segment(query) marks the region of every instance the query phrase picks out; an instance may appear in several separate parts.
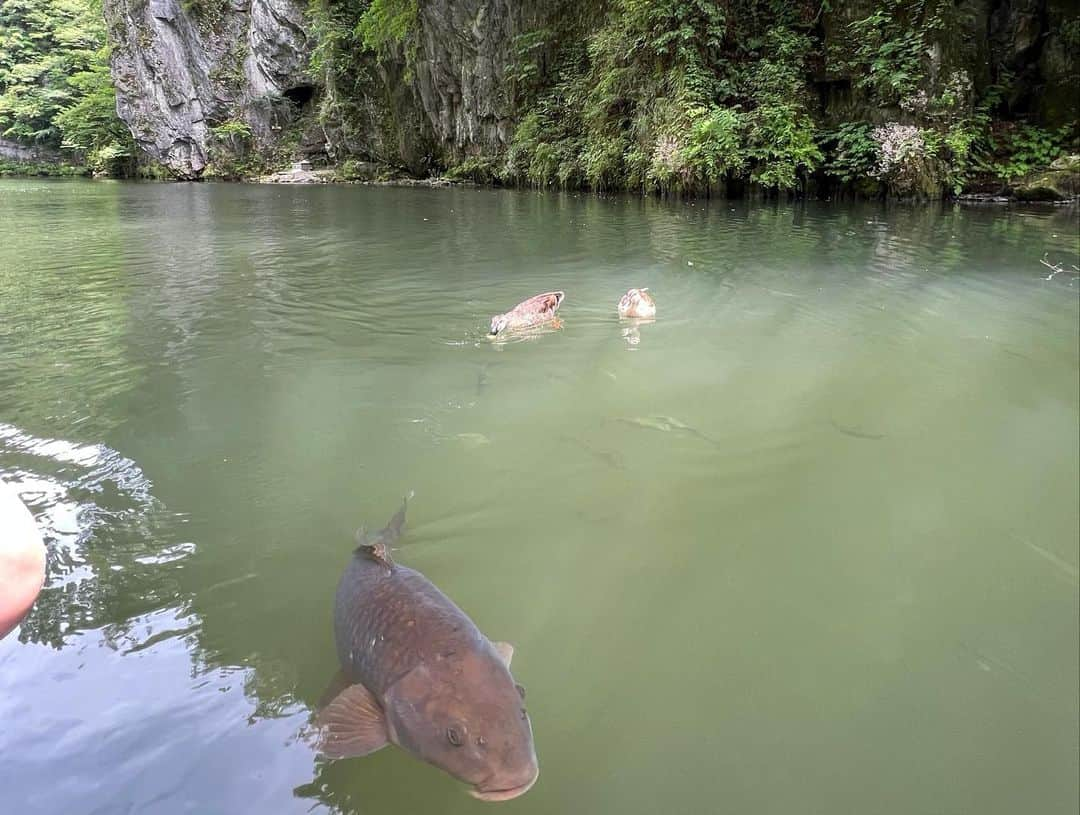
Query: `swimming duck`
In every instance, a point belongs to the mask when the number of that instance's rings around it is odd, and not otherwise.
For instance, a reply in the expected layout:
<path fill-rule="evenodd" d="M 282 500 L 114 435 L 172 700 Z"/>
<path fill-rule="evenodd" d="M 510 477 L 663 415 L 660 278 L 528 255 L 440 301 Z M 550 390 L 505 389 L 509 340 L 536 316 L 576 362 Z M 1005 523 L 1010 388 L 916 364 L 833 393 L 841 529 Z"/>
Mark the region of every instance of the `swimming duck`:
<path fill-rule="evenodd" d="M 653 318 L 656 314 L 656 305 L 647 288 L 631 288 L 619 301 L 617 308 L 619 316 L 625 318 Z"/>
<path fill-rule="evenodd" d="M 495 336 L 508 329 L 526 328 L 538 325 L 554 319 L 557 311 L 565 295 L 563 291 L 555 291 L 534 296 L 520 303 L 508 312 L 494 316 L 491 320 L 490 335 Z"/>

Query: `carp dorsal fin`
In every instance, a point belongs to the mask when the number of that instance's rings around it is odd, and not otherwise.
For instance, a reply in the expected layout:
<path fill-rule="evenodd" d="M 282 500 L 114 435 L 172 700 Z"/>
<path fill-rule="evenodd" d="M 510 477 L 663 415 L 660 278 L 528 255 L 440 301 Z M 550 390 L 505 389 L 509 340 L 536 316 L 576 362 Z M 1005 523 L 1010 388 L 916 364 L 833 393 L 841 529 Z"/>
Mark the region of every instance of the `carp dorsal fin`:
<path fill-rule="evenodd" d="M 384 566 L 389 570 L 393 570 L 394 564 L 389 548 L 382 540 L 370 545 L 362 545 L 357 548 L 357 553 L 374 560 Z"/>
<path fill-rule="evenodd" d="M 499 657 L 506 667 L 510 667 L 514 651 L 513 645 L 508 642 L 502 641 L 496 641 L 491 643 Z"/>
<path fill-rule="evenodd" d="M 391 519 L 382 533 L 382 537 L 387 538 L 392 542 L 400 537 L 404 528 L 408 501 L 414 497 L 415 492 L 411 490 L 402 500 L 402 504 L 400 508 Z"/>
<path fill-rule="evenodd" d="M 369 537 L 363 526 L 355 533 L 356 553 L 372 559 L 392 570 L 394 564 L 391 554 L 391 545 L 398 540 L 403 532 L 408 501 L 415 495 L 412 490 L 402 500 L 402 505 L 389 522 L 387 526 L 374 535 Z"/>

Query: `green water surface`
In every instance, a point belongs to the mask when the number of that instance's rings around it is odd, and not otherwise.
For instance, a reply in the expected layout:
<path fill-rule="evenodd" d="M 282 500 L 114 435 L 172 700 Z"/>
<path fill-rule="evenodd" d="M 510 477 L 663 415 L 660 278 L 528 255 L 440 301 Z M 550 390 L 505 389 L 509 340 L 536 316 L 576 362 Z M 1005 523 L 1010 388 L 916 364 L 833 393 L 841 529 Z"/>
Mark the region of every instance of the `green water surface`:
<path fill-rule="evenodd" d="M 1075 815 L 1078 806 L 1080 481 L 1079 279 L 1039 263 L 1079 264 L 1076 209 L 1019 210 L 636 200 L 503 191 L 0 180 L 0 477 L 13 482 L 42 526 L 50 552 L 47 588 L 23 627 L 0 643 L 0 811 L 28 815 L 62 813 L 481 813 L 938 813 Z M 394 747 L 364 759 L 324 763 L 298 735 L 337 668 L 330 621 L 333 592 L 357 526 L 381 527 L 410 488 L 416 491 L 399 560 L 426 573 L 492 637 L 515 644 L 514 677 L 526 687 L 542 772 L 530 793 L 505 805 L 474 801 L 456 781 Z M 561 329 L 495 344 L 482 335 L 491 315 L 549 288 L 566 290 Z M 654 324 L 619 324 L 614 305 L 628 286 L 650 286 L 660 309 Z"/>

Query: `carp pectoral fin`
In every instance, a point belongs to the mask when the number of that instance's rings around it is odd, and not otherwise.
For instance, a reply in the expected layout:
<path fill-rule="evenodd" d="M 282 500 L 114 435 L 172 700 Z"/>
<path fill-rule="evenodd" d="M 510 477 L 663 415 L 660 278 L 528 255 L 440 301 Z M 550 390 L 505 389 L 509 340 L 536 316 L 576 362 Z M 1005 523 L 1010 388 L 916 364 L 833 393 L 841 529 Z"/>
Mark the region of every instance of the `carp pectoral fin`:
<path fill-rule="evenodd" d="M 316 711 L 322 711 L 344 690 L 353 684 L 343 671 L 339 669 L 318 700 L 316 707 Z"/>
<path fill-rule="evenodd" d="M 385 715 L 379 703 L 362 684 L 352 684 L 340 692 L 319 714 L 316 719 L 319 752 L 333 759 L 368 755 L 389 744 Z"/>
<path fill-rule="evenodd" d="M 493 647 L 507 668 L 510 667 L 515 648 L 510 643 L 503 641 L 499 641 L 497 642 L 492 642 Z"/>

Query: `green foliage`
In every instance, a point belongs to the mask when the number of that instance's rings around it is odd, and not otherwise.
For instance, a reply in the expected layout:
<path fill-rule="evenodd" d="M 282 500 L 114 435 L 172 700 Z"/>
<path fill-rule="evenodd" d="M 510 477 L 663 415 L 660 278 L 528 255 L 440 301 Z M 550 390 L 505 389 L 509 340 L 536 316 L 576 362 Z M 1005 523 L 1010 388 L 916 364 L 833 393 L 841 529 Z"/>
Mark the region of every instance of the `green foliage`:
<path fill-rule="evenodd" d="M 791 189 L 796 188 L 799 177 L 813 171 L 824 159 L 815 139 L 815 129 L 813 121 L 806 113 L 797 109 L 794 105 L 777 104 L 762 107 L 755 111 L 748 139 L 748 153 L 755 163 L 750 179 L 766 188 Z"/>
<path fill-rule="evenodd" d="M 64 163 L 30 162 L 15 162 L 0 158 L 0 177 L 11 176 L 69 177 L 78 176 L 84 176 L 89 174 L 89 168 L 83 165 L 76 165 Z"/>
<path fill-rule="evenodd" d="M 829 157 L 826 164 L 826 171 L 845 182 L 852 182 L 862 178 L 874 176 L 879 157 L 878 146 L 872 135 L 873 126 L 865 122 L 846 122 L 836 130 L 822 135 L 822 142 Z"/>
<path fill-rule="evenodd" d="M 924 53 L 926 48 L 924 28 L 912 23 L 921 15 L 923 3 L 904 0 L 885 0 L 869 16 L 849 23 L 849 34 L 852 42 L 856 43 L 853 56 L 847 67 L 858 77 L 857 86 L 871 90 L 884 102 L 897 103 L 913 94 L 922 78 Z"/>
<path fill-rule="evenodd" d="M 506 75 L 511 84 L 511 98 L 523 102 L 534 98 L 544 78 L 543 69 L 543 60 L 549 44 L 556 39 L 556 32 L 546 27 L 524 33 L 515 37 L 513 43 L 514 60 L 507 68 Z"/>
<path fill-rule="evenodd" d="M 216 140 L 223 142 L 236 149 L 247 144 L 253 136 L 250 126 L 245 121 L 233 119 L 211 127 L 211 132 Z"/>
<path fill-rule="evenodd" d="M 356 55 L 364 50 L 362 38 L 357 32 L 356 20 L 368 9 L 367 0 L 311 0 L 308 7 L 308 17 L 311 37 L 314 44 L 309 60 L 309 68 L 323 87 L 319 112 L 320 119 L 325 122 L 340 119 L 348 100 L 362 93 L 362 88 L 370 79 L 357 63 Z"/>
<path fill-rule="evenodd" d="M 692 192 L 711 188 L 729 177 L 751 179 L 767 187 L 791 189 L 821 162 L 806 84 L 805 58 L 811 47 L 809 36 L 795 29 L 792 4 L 754 0 L 720 3 L 707 0 L 612 0 L 604 17 L 579 31 L 561 34 L 562 47 L 552 58 L 544 49 L 553 36 L 546 28 L 518 38 L 518 58 L 510 71 L 516 82 L 531 92 L 516 94 L 527 108 L 516 132 L 507 160 L 507 177 L 538 185 L 583 183 L 595 189 L 654 189 L 673 192 Z"/>
<path fill-rule="evenodd" d="M 991 137 L 990 113 L 1007 94 L 1008 78 L 997 72 L 1003 88 L 985 88 L 977 105 L 974 63 L 956 56 L 970 46 L 962 32 L 971 31 L 969 5 L 930 0 L 885 0 L 877 4 L 846 4 L 814 0 L 550 0 L 533 29 L 516 34 L 503 74 L 505 103 L 517 123 L 510 145 L 501 155 L 473 155 L 449 167 L 450 177 L 481 182 L 688 193 L 705 192 L 734 179 L 776 190 L 800 190 L 812 175 L 919 196 L 959 190 L 978 172 L 992 165 L 1008 175 L 1044 160 L 1052 151 L 1034 135 Z M 311 69 L 321 85 L 319 115 L 330 140 L 382 161 L 409 137 L 392 84 L 400 78 L 403 48 L 405 80 L 421 22 L 419 0 L 310 0 Z M 827 110 L 823 92 L 836 79 L 852 82 L 849 121 L 821 126 Z"/>
<path fill-rule="evenodd" d="M 720 48 L 727 33 L 724 7 L 720 3 L 705 0 L 622 0 L 616 4 L 623 26 L 636 37 L 633 44 L 664 63 L 692 63 L 700 57 L 703 50 Z"/>
<path fill-rule="evenodd" d="M 374 164 L 360 161 L 356 159 L 351 158 L 344 161 L 340 166 L 338 170 L 338 175 L 340 179 L 348 181 L 375 181 L 381 168 L 377 168 Z"/>
<path fill-rule="evenodd" d="M 498 168 L 496 159 L 482 156 L 472 156 L 447 170 L 446 177 L 455 181 L 469 181 L 482 184 L 490 184 L 498 181 Z"/>
<path fill-rule="evenodd" d="M 92 171 L 123 175 L 134 170 L 134 144 L 128 131 L 117 116 L 115 92 L 109 73 L 104 21 L 99 0 L 5 0 L 0 7 L 0 136 L 24 143 L 34 143 L 67 150 L 86 160 Z"/>
<path fill-rule="evenodd" d="M 53 119 L 64 107 L 73 103 L 79 92 L 70 83 L 71 76 L 90 69 L 99 59 L 100 48 L 104 43 L 104 24 L 100 17 L 100 7 L 84 0 L 5 0 L 0 6 L 0 136 L 24 142 L 60 146 L 61 134 Z"/>
<path fill-rule="evenodd" d="M 70 76 L 69 84 L 76 93 L 74 103 L 60 111 L 53 119 L 64 137 L 60 147 L 76 151 L 85 157 L 88 165 L 95 172 L 111 175 L 131 175 L 134 171 L 134 144 L 126 127 L 116 115 L 116 93 L 108 69 L 107 49 L 101 49 L 98 61 L 88 70 Z"/>
<path fill-rule="evenodd" d="M 266 159 L 252 152 L 253 133 L 248 123 L 238 119 L 231 119 L 212 126 L 210 130 L 212 138 L 207 172 L 209 176 L 227 178 L 244 178 L 256 175 L 265 169 Z"/>
<path fill-rule="evenodd" d="M 694 108 L 687 112 L 692 123 L 680 156 L 684 177 L 697 186 L 708 187 L 721 181 L 727 176 L 740 174 L 746 167 L 749 157 L 743 138 L 744 118 L 737 110 L 713 106 L 709 108 Z"/>
<path fill-rule="evenodd" d="M 360 17 L 356 27 L 356 31 L 364 45 L 372 51 L 380 51 L 392 45 L 400 44 L 409 32 L 415 29 L 419 13 L 418 0 L 372 0 Z"/>
<path fill-rule="evenodd" d="M 1002 128 L 990 138 L 986 152 L 980 157 L 980 167 L 1006 181 L 1045 168 L 1056 159 L 1065 153 L 1076 128 L 1075 124 L 1064 126 L 1052 132 L 1030 124 Z"/>
<path fill-rule="evenodd" d="M 310 36 L 313 46 L 309 64 L 312 75 L 320 86 L 316 116 L 335 142 L 352 151 L 355 145 L 376 146 L 372 144 L 383 133 L 388 134 L 387 143 L 377 145 L 377 149 L 365 150 L 369 157 L 389 163 L 395 161 L 397 147 L 405 140 L 397 135 L 401 124 L 391 116 L 390 88 L 382 81 L 375 69 L 376 56 L 365 42 L 359 22 L 372 7 L 368 0 L 309 0 L 308 15 Z"/>

